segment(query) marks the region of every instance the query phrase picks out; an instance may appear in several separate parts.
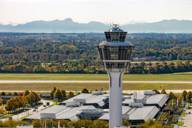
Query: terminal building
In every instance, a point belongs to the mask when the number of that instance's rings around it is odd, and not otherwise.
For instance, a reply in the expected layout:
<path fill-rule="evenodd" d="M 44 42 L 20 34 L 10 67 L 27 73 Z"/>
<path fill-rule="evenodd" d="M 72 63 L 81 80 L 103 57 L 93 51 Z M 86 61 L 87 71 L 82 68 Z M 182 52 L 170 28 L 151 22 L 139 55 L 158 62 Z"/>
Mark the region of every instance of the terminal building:
<path fill-rule="evenodd" d="M 109 119 L 109 95 L 102 92 L 95 92 L 91 94 L 87 94 L 83 93 L 64 101 L 59 105 L 52 106 L 48 108 L 34 114 L 26 118 L 28 120 L 44 119 L 46 120 L 50 119 L 59 120 L 67 120 L 74 121 L 82 119 L 96 120 L 94 119 L 104 120 L 108 121 Z M 132 94 L 127 94 L 123 96 L 122 109 L 122 117 L 124 120 L 128 120 L 132 126 L 133 127 L 138 126 L 147 121 L 150 120 L 156 119 L 160 113 L 163 109 L 165 105 L 168 100 L 168 96 L 165 94 L 156 94 L 155 92 L 151 91 L 146 91 L 142 92 L 136 92 Z"/>

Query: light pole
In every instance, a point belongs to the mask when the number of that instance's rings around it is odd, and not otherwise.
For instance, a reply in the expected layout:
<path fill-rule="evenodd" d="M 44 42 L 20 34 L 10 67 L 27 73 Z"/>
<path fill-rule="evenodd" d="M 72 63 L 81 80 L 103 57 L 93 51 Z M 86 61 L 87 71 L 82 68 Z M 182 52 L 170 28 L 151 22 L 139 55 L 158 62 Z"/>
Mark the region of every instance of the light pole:
<path fill-rule="evenodd" d="M 122 77 L 125 71 L 127 71 L 130 64 L 130 60 L 133 47 L 134 46 L 130 43 L 125 41 L 127 33 L 120 29 L 118 25 L 114 24 L 110 30 L 106 32 L 105 33 L 106 41 L 102 42 L 97 46 L 100 56 L 101 59 L 109 76 L 110 80 L 110 84 L 109 89 L 110 87 L 109 106 L 109 128 L 120 127 L 121 127 L 122 123 Z"/>

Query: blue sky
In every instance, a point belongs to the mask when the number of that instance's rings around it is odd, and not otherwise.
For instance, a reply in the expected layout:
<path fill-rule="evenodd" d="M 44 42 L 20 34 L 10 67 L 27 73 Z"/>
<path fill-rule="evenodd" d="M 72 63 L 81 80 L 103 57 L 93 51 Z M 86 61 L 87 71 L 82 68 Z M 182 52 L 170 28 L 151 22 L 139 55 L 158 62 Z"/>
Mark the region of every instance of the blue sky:
<path fill-rule="evenodd" d="M 58 19 L 60 20 L 71 17 L 75 21 L 79 22 L 100 21 L 106 23 L 114 23 L 123 24 L 133 22 L 152 22 L 161 20 L 166 19 L 181 19 L 179 20 L 185 19 L 192 20 L 192 0 L 0 0 L 0 23 L 7 24 L 14 24 L 23 23 L 35 20 L 53 20 Z"/>

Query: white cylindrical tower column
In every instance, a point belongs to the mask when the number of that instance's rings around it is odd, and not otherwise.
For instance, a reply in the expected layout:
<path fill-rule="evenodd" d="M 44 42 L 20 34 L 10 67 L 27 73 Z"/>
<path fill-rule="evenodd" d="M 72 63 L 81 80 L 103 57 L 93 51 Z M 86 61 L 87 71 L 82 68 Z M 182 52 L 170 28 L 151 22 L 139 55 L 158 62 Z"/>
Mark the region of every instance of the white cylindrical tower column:
<path fill-rule="evenodd" d="M 109 117 L 109 128 L 120 127 L 122 124 L 122 86 L 121 82 L 122 74 L 124 73 L 117 71 L 109 71 L 108 73 L 110 78 L 110 82 L 109 86 L 110 90 L 109 103 L 109 112 L 110 110 Z"/>
<path fill-rule="evenodd" d="M 127 32 L 125 32 L 121 29 L 120 29 L 118 25 L 114 24 L 111 30 L 105 32 L 105 36 L 107 41 L 102 42 L 97 46 L 101 60 L 102 60 L 106 70 L 108 72 L 110 79 L 109 94 L 110 92 L 109 101 L 109 112 L 110 110 L 109 117 L 109 128 L 114 128 L 121 127 L 122 121 L 122 80 L 122 76 L 124 72 L 126 72 L 130 64 L 132 49 L 133 49 L 133 45 L 129 42 L 125 42 Z"/>

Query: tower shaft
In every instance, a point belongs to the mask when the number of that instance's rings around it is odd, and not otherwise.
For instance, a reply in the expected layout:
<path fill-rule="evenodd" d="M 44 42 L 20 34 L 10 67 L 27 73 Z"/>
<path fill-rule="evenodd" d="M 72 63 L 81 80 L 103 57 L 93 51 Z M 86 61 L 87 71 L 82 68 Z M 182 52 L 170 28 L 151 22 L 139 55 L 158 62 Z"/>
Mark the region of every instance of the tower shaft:
<path fill-rule="evenodd" d="M 109 102 L 109 128 L 120 127 L 122 124 L 122 85 L 121 80 L 122 82 L 121 78 L 122 79 L 123 72 L 117 71 L 110 71 L 108 72 L 110 79 L 110 83 L 109 87 L 110 91 Z"/>

